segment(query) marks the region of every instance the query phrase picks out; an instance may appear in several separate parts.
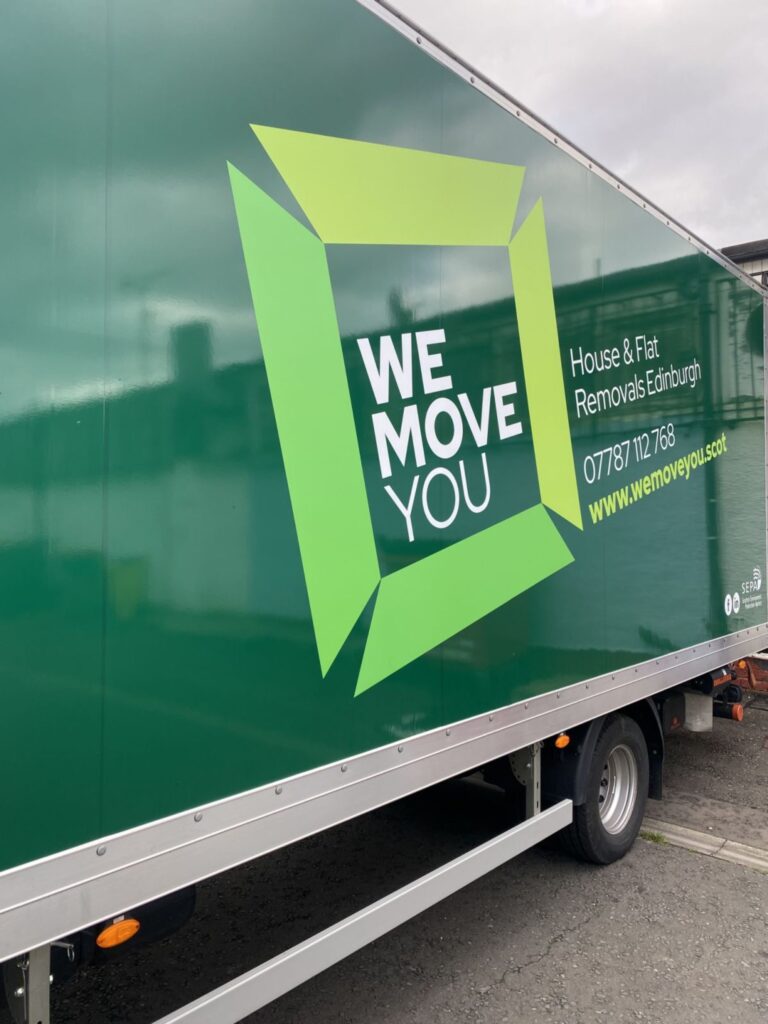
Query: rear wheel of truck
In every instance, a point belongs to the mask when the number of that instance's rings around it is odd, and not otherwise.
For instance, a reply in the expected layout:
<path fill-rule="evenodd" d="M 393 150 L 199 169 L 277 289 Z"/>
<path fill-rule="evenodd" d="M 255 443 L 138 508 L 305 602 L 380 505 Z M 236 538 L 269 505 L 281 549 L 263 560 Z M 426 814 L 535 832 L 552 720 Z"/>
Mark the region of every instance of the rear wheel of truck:
<path fill-rule="evenodd" d="M 624 857 L 639 833 L 647 799 L 649 779 L 649 759 L 645 736 L 636 721 L 624 715 L 612 715 L 607 719 L 595 745 L 588 770 L 585 803 L 574 807 L 572 824 L 562 833 L 562 843 L 566 850 L 581 859 L 599 864 L 607 864 Z"/>

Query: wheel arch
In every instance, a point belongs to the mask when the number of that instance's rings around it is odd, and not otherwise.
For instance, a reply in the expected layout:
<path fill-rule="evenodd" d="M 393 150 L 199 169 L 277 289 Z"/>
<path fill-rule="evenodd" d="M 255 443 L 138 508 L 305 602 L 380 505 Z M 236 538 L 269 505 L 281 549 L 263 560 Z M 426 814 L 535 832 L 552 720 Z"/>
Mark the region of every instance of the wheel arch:
<path fill-rule="evenodd" d="M 543 796 L 547 803 L 570 798 L 576 807 L 585 803 L 587 782 L 590 765 L 598 739 L 605 723 L 612 716 L 604 715 L 567 732 L 572 740 L 564 750 L 557 750 L 552 742 L 545 743 L 542 753 L 542 784 Z M 658 711 L 652 697 L 624 707 L 614 714 L 621 714 L 633 719 L 643 732 L 649 754 L 649 779 L 648 796 L 658 800 L 662 794 L 664 748 L 664 736 Z"/>

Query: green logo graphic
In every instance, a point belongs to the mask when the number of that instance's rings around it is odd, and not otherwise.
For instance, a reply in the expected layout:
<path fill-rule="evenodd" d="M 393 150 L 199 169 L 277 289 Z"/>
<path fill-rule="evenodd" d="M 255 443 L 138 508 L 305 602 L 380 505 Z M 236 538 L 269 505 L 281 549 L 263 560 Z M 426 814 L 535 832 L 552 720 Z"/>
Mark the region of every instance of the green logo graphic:
<path fill-rule="evenodd" d="M 229 170 L 242 244 L 285 467 L 322 673 L 326 675 L 374 591 L 375 605 L 355 691 L 361 693 L 574 560 L 549 514 L 549 508 L 580 529 L 582 525 L 563 381 L 542 202 L 538 201 L 510 240 L 524 174 L 522 167 L 253 125 L 255 133 L 314 228 L 314 234 L 232 165 Z M 498 247 L 508 249 L 540 495 L 538 504 L 382 578 L 379 566 L 325 248 L 331 244 Z"/>

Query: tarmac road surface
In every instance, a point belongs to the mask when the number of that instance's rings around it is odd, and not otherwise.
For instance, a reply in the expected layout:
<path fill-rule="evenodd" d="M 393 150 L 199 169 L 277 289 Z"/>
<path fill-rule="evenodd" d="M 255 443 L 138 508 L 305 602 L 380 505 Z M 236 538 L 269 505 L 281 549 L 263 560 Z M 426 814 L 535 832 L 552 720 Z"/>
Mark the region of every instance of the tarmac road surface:
<path fill-rule="evenodd" d="M 549 848 L 529 851 L 247 1019 L 254 1024 L 411 1024 L 575 1024 L 655 1022 L 659 1024 L 765 1024 L 768 1019 L 768 874 L 649 839 L 640 839 L 626 859 L 606 869 L 580 864 Z M 145 1024 L 250 968 L 506 828 L 502 798 L 492 789 L 465 781 L 445 784 L 260 860 L 200 886 L 197 912 L 191 923 L 171 939 L 102 968 L 83 971 L 78 980 L 53 992 L 53 1024 Z M 678 735 L 669 740 L 666 801 L 650 803 L 648 813 L 657 819 L 768 849 L 768 699 L 762 698 L 749 708 L 742 726 L 716 719 L 712 735 Z"/>

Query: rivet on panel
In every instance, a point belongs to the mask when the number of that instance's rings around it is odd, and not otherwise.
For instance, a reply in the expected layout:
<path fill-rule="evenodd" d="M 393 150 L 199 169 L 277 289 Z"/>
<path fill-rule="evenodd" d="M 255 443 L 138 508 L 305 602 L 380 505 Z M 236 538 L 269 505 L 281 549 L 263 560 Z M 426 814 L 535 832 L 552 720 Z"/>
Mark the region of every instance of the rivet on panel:
<path fill-rule="evenodd" d="M 585 689 L 589 690 L 590 686 L 589 687 L 589 683 L 586 683 L 585 685 Z"/>
<path fill-rule="evenodd" d="M 416 39 L 417 44 L 419 44 L 419 46 L 422 42 L 422 40 L 420 36 L 417 36 Z"/>
<path fill-rule="evenodd" d="M 451 735 L 451 729 L 446 729 L 445 733 L 447 737 Z"/>
<path fill-rule="evenodd" d="M 194 821 L 199 823 L 203 819 L 203 815 L 202 812 L 196 812 L 194 816 Z"/>
<path fill-rule="evenodd" d="M 473 85 L 475 82 L 475 78 L 474 76 L 470 76 L 470 81 Z"/>
<path fill-rule="evenodd" d="M 524 707 L 526 709 L 528 709 L 529 705 L 529 703 L 527 702 L 525 702 Z"/>
<path fill-rule="evenodd" d="M 96 850 L 96 852 L 97 856 L 101 856 L 105 855 L 106 851 L 106 846 L 99 846 Z"/>
<path fill-rule="evenodd" d="M 346 764 L 342 764 L 340 769 L 342 773 L 345 773 L 348 769 L 348 765 Z"/>
<path fill-rule="evenodd" d="M 399 753 L 402 753 L 404 748 L 402 744 L 399 744 L 397 749 Z"/>
<path fill-rule="evenodd" d="M 282 786 L 279 785 L 275 787 L 275 793 L 276 795 L 280 795 L 283 791 Z"/>
<path fill-rule="evenodd" d="M 494 719 L 494 715 L 489 715 L 489 722 L 492 722 Z"/>

